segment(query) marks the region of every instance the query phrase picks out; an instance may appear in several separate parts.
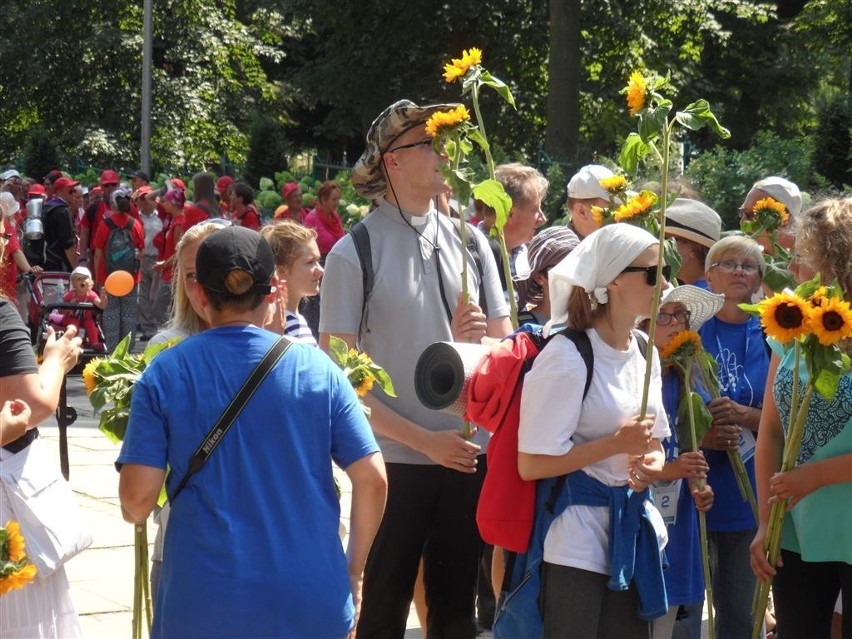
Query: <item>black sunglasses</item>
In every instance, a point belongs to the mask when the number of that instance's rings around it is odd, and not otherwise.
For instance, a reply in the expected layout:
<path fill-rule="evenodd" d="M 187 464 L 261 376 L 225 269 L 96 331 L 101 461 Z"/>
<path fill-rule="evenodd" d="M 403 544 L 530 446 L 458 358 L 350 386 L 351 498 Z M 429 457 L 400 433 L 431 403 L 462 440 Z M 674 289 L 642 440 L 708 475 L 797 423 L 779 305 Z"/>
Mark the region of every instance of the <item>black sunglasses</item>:
<path fill-rule="evenodd" d="M 657 282 L 657 265 L 646 267 L 641 267 L 629 266 L 623 269 L 622 273 L 635 272 L 645 272 L 646 283 L 650 286 L 655 286 Z M 671 266 L 667 265 L 662 267 L 662 274 L 664 279 L 669 280 L 671 276 Z"/>
<path fill-rule="evenodd" d="M 399 146 L 388 150 L 387 152 L 392 152 L 411 148 L 415 148 L 419 147 L 434 144 L 432 139 L 421 140 L 421 141 L 409 144 Z"/>

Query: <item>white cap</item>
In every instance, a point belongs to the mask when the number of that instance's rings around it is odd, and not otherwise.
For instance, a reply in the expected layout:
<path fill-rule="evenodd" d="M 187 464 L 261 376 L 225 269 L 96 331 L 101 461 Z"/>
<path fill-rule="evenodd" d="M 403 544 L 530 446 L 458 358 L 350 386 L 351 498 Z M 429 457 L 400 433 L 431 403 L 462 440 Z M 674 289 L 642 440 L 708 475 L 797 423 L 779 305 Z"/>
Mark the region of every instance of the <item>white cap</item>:
<path fill-rule="evenodd" d="M 605 166 L 592 164 L 584 166 L 569 180 L 567 187 L 567 191 L 568 197 L 576 199 L 609 199 L 611 194 L 599 184 L 601 180 L 613 177 L 615 174 Z"/>
<path fill-rule="evenodd" d="M 784 205 L 791 216 L 795 218 L 800 214 L 802 207 L 802 198 L 800 190 L 796 184 L 784 178 L 776 176 L 772 176 L 763 179 L 755 183 L 749 193 L 759 190 L 767 194 L 771 197 Z"/>
<path fill-rule="evenodd" d="M 0 192 L 0 212 L 3 217 L 11 217 L 18 213 L 20 209 L 20 204 L 10 192 Z"/>
<path fill-rule="evenodd" d="M 14 177 L 21 178 L 20 173 L 14 169 L 10 169 L 0 174 L 0 180 L 5 181 Z"/>
<path fill-rule="evenodd" d="M 71 273 L 71 278 L 78 276 L 86 277 L 88 279 L 92 279 L 92 275 L 90 270 L 84 266 L 76 266 Z"/>

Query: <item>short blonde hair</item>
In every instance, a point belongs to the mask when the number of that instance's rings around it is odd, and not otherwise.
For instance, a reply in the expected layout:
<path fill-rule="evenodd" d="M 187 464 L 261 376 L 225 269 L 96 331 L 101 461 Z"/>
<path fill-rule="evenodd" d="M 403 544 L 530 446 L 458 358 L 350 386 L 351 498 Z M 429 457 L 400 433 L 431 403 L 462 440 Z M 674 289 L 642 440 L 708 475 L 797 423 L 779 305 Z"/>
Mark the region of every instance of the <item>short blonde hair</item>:
<path fill-rule="evenodd" d="M 722 261 L 726 257 L 735 255 L 753 259 L 758 267 L 759 273 L 762 280 L 765 272 L 765 264 L 764 255 L 762 249 L 758 243 L 750 237 L 743 235 L 734 235 L 723 238 L 714 244 L 707 253 L 705 261 L 705 271 L 711 270 L 712 265 Z"/>
<path fill-rule="evenodd" d="M 496 167 L 495 174 L 496 179 L 502 184 L 506 192 L 513 199 L 513 205 L 520 203 L 527 203 L 531 201 L 537 196 L 542 200 L 546 198 L 550 182 L 535 168 L 518 163 L 508 163 Z"/>
<path fill-rule="evenodd" d="M 317 234 L 315 230 L 304 226 L 294 221 L 285 219 L 279 223 L 261 228 L 261 234 L 270 246 L 275 258 L 276 266 L 289 268 L 299 255 L 305 243 L 316 240 Z"/>

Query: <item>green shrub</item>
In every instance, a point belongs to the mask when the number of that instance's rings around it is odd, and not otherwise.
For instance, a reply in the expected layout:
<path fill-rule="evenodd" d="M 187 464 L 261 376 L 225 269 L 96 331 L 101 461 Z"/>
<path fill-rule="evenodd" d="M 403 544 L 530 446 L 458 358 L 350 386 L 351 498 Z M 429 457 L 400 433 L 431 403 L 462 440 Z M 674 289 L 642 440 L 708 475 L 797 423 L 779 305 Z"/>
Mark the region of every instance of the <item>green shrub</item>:
<path fill-rule="evenodd" d="M 273 119 L 259 113 L 250 127 L 249 148 L 246 160 L 244 178 L 251 186 L 257 186 L 261 177 L 273 175 L 287 168 L 287 154 L 289 150 L 289 143 L 286 137 L 284 127 Z"/>
<path fill-rule="evenodd" d="M 852 103 L 847 95 L 839 94 L 820 109 L 817 128 L 814 134 L 814 170 L 826 179 L 832 186 L 841 189 L 846 185 L 852 184 Z"/>
<path fill-rule="evenodd" d="M 690 162 L 687 174 L 699 192 L 702 200 L 719 213 L 723 221 L 723 229 L 739 228 L 738 210 L 750 188 L 757 180 L 773 175 L 782 176 L 796 183 L 803 191 L 814 183 L 811 166 L 813 139 L 782 140 L 770 132 L 761 132 L 756 135 L 754 145 L 743 151 L 735 151 L 720 147 L 700 154 Z"/>
<path fill-rule="evenodd" d="M 60 161 L 58 151 L 47 131 L 41 128 L 37 128 L 32 131 L 27 140 L 24 151 L 23 168 L 25 175 L 32 177 L 40 181 L 52 170 L 60 167 Z"/>

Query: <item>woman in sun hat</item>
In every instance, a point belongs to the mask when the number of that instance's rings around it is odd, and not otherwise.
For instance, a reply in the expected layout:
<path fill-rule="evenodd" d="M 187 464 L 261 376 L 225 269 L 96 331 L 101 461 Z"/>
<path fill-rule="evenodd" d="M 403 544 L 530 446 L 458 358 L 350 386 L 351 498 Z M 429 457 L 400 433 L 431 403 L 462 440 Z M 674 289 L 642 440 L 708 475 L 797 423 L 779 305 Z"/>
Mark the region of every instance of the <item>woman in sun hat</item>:
<path fill-rule="evenodd" d="M 720 239 L 722 222 L 720 216 L 712 208 L 697 200 L 685 198 L 677 198 L 666 210 L 666 235 L 675 238 L 678 252 L 683 261 L 676 277 L 682 284 L 691 284 L 706 289 L 707 285 L 705 278 L 705 263 L 707 252 Z"/>
<path fill-rule="evenodd" d="M 684 452 L 689 446 L 688 442 L 679 442 L 677 434 L 677 415 L 683 389 L 682 373 L 674 367 L 665 367 L 662 372 L 663 401 L 671 429 L 671 435 L 662 441 L 667 460 L 662 472 L 655 479 L 655 502 L 666 520 L 669 541 L 665 549 L 669 567 L 665 574 L 666 589 L 669 609 L 666 615 L 653 622 L 653 639 L 671 639 L 676 622 L 688 639 L 700 639 L 704 591 L 701 550 L 699 546 L 698 521 L 696 510 L 707 511 L 713 504 L 713 492 L 706 480 L 708 465 L 701 450 Z M 675 335 L 684 330 L 696 331 L 722 308 L 725 298 L 693 285 L 683 285 L 665 290 L 656 321 L 655 344 L 661 352 Z M 702 387 L 695 385 L 698 393 L 703 394 Z"/>
<path fill-rule="evenodd" d="M 541 601 L 544 637 L 563 637 L 568 633 L 581 637 L 610 636 L 648 638 L 650 620 L 667 613 L 660 552 L 665 542 L 665 525 L 650 500 L 642 475 L 659 472 L 665 463 L 661 440 L 671 434 L 662 401 L 659 359 L 654 350 L 646 416 L 639 417 L 647 361 L 634 333 L 635 317 L 650 317 L 654 299 L 660 246 L 656 238 L 644 230 L 626 223 L 603 227 L 589 236 L 548 274 L 553 316 L 546 328 L 551 330 L 563 322 L 588 336 L 595 359 L 588 394 L 583 397 L 587 368 L 574 342 L 558 333 L 548 342 L 525 377 L 520 409 L 518 468 L 522 478 L 529 481 L 567 475 L 563 496 L 572 501 L 551 526 L 544 543 Z M 636 559 L 625 566 L 624 553 Z"/>

